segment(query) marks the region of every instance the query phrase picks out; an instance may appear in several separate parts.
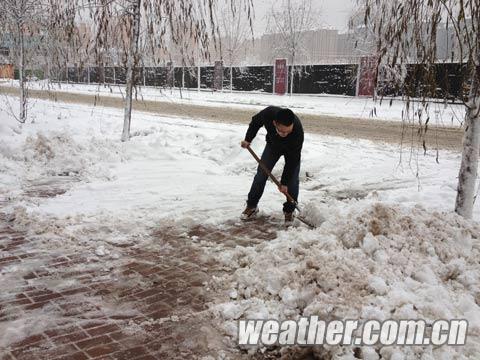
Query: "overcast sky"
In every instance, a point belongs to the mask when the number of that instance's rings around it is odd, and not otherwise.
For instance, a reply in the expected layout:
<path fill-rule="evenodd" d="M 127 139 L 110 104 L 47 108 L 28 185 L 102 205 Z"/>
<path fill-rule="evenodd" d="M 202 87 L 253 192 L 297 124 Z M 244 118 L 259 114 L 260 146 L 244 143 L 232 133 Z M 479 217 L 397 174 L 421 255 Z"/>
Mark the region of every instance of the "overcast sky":
<path fill-rule="evenodd" d="M 355 0 L 312 0 L 312 5 L 321 12 L 320 26 L 331 27 L 341 30 L 346 30 L 348 18 L 355 4 Z M 253 0 L 255 12 L 255 28 L 256 36 L 259 36 L 264 31 L 265 25 L 265 15 L 271 10 L 272 3 L 281 4 L 282 0 Z"/>

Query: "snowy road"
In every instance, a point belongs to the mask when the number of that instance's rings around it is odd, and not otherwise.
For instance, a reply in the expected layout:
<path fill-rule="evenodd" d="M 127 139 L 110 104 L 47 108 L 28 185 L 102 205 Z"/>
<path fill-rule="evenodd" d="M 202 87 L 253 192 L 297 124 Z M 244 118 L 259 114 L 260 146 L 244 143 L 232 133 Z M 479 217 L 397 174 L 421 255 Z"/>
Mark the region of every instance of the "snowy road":
<path fill-rule="evenodd" d="M 0 112 L 0 165 L 1 229 L 0 285 L 3 290 L 0 300 L 0 352 L 20 359 L 63 356 L 85 358 L 108 355 L 117 358 L 131 354 L 151 358 L 197 356 L 244 358 L 263 355 L 243 352 L 235 346 L 236 319 L 255 318 L 295 319 L 303 315 L 317 314 L 323 318 L 410 319 L 469 318 L 469 341 L 465 347 L 415 347 L 290 349 L 296 357 L 302 351 L 321 358 L 353 359 L 353 353 L 362 353 L 364 359 L 432 359 L 445 358 L 474 359 L 480 347 L 480 266 L 477 261 L 480 255 L 480 208 L 475 207 L 474 221 L 466 221 L 452 213 L 460 153 L 447 151 L 434 152 L 399 152 L 399 146 L 313 134 L 306 135 L 302 164 L 300 200 L 304 206 L 319 211 L 318 229 L 293 228 L 286 231 L 280 228 L 282 198 L 270 183 L 261 202 L 262 216 L 268 220 L 244 225 L 237 220 L 256 167 L 249 154 L 238 146 L 246 129 L 245 125 L 205 122 L 187 117 L 161 116 L 135 111 L 132 126 L 133 138 L 127 143 L 120 143 L 122 112 L 114 108 L 35 100 L 29 114 L 33 123 L 26 124 L 19 135 L 12 130 L 16 122 L 4 111 Z M 262 132 L 252 145 L 260 153 L 264 142 Z M 279 163 L 274 173 L 282 171 Z"/>
<path fill-rule="evenodd" d="M 199 105 L 207 107 L 227 107 L 231 109 L 246 109 L 255 111 L 269 105 L 274 105 L 291 108 L 296 112 L 306 115 L 321 115 L 325 117 L 379 120 L 394 122 L 403 121 L 402 114 L 405 104 L 403 100 L 398 98 L 381 102 L 375 101 L 368 97 L 356 97 L 322 94 L 295 94 L 291 96 L 279 96 L 261 92 L 237 92 L 204 90 L 200 91 L 189 89 L 174 89 L 159 87 L 148 87 L 138 86 L 136 95 L 143 100 L 166 102 L 188 105 Z M 47 90 L 51 92 L 64 92 L 78 94 L 100 95 L 102 97 L 123 98 L 125 90 L 124 85 L 75 84 L 67 83 L 51 83 L 47 81 L 36 81 L 28 83 L 28 88 L 32 90 Z M 437 99 L 429 105 L 428 114 L 424 111 L 423 120 L 427 119 L 425 115 L 430 116 L 430 125 L 434 125 L 456 127 L 461 123 L 465 114 L 465 107 L 461 104 L 444 104 Z M 18 87 L 18 81 L 10 81 L 2 85 L 4 87 Z M 411 107 L 409 113 L 414 114 L 416 108 Z"/>
<path fill-rule="evenodd" d="M 193 118 L 224 123 L 248 123 L 255 112 L 268 105 L 275 104 L 290 107 L 300 115 L 306 131 L 317 134 L 342 137 L 355 140 L 360 139 L 397 144 L 403 141 L 404 147 L 416 146 L 424 140 L 418 138 L 418 116 L 411 115 L 405 126 L 401 123 L 403 101 L 395 101 L 391 108 L 387 100 L 381 104 L 373 102 L 369 99 L 323 96 L 302 96 L 284 97 L 261 94 L 197 93 L 193 91 L 184 92 L 181 99 L 177 91 L 148 88 L 139 90 L 138 100 L 134 101 L 134 108 L 140 111 L 146 111 L 163 116 L 172 116 L 186 118 Z M 111 88 L 95 86 L 62 84 L 60 88 L 56 85 L 42 86 L 33 82 L 29 91 L 31 97 L 39 99 L 50 99 L 70 103 L 74 103 L 122 108 L 123 104 L 121 94 L 122 89 L 116 86 Z M 459 128 L 464 116 L 463 106 L 434 104 L 429 109 L 430 115 L 423 111 L 422 122 L 429 118 L 429 130 L 425 135 L 426 146 L 430 149 L 451 149 L 456 150 L 460 149 L 463 131 Z M 15 94 L 17 89 L 0 85 L 0 93 Z M 413 114 L 418 112 L 418 104 L 412 103 L 410 111 Z M 373 115 L 374 110 L 377 116 Z"/>

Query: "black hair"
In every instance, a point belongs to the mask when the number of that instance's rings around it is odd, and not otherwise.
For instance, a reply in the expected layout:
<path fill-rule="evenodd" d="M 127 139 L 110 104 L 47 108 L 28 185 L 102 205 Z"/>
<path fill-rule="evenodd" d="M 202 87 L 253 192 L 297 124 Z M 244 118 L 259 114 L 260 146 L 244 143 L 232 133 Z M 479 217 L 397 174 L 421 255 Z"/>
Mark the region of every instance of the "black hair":
<path fill-rule="evenodd" d="M 284 108 L 286 109 L 282 109 L 277 113 L 276 118 L 276 122 L 285 126 L 290 126 L 294 121 L 295 116 L 291 109 Z"/>

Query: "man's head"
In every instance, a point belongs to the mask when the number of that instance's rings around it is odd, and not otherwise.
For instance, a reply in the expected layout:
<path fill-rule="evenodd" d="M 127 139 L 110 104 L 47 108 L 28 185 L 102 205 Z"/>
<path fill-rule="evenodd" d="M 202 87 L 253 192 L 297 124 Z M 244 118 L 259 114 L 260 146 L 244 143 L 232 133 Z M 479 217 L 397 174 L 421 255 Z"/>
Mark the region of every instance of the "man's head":
<path fill-rule="evenodd" d="M 281 109 L 277 114 L 276 118 L 273 122 L 277 132 L 280 137 L 285 137 L 289 135 L 293 130 L 293 124 L 295 116 L 293 112 L 289 109 Z"/>

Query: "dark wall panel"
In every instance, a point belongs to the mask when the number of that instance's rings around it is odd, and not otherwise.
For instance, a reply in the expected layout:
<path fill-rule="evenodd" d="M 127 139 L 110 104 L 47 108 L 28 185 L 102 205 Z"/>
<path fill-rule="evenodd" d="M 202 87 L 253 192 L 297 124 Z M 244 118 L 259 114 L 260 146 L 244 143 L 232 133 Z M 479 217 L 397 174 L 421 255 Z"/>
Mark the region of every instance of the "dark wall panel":
<path fill-rule="evenodd" d="M 201 67 L 201 72 L 200 76 L 201 80 L 201 88 L 206 89 L 206 88 L 211 89 L 213 88 L 213 84 L 214 68 L 213 66 L 209 66 L 207 67 Z"/>
<path fill-rule="evenodd" d="M 125 84 L 126 82 L 126 69 L 122 67 L 115 67 L 115 84 Z"/>
<path fill-rule="evenodd" d="M 112 67 L 105 67 L 105 83 L 112 84 L 114 84 L 114 68 Z"/>
<path fill-rule="evenodd" d="M 249 67 L 233 67 L 233 90 L 246 91 L 257 91 L 272 92 L 273 86 L 273 66 L 253 66 Z M 228 82 L 229 80 L 229 72 L 228 74 Z"/>
<path fill-rule="evenodd" d="M 90 67 L 89 69 L 90 83 L 100 83 L 99 77 L 100 79 L 99 72 L 99 68 L 97 67 Z"/>
<path fill-rule="evenodd" d="M 294 75 L 293 92 L 296 93 L 319 94 L 326 94 L 347 95 L 354 96 L 356 88 L 357 65 L 313 65 L 309 66 L 294 67 Z M 289 66 L 289 73 L 291 69 Z"/>
<path fill-rule="evenodd" d="M 407 79 L 414 79 L 413 85 L 408 87 L 396 87 L 383 83 L 379 88 L 380 95 L 397 95 L 406 94 L 419 97 L 423 95 L 458 100 L 466 95 L 467 88 L 466 84 L 467 70 L 464 64 L 437 64 L 433 69 L 425 69 L 422 65 L 414 64 L 407 67 Z M 320 94 L 355 95 L 356 81 L 358 65 L 319 65 L 297 66 L 294 73 L 293 93 Z M 70 67 L 66 70 L 59 70 L 59 80 L 67 80 L 65 74 L 68 72 L 68 81 L 74 83 L 85 82 L 96 83 L 125 84 L 126 80 L 126 69 L 122 67 L 94 67 L 86 68 Z M 273 76 L 273 66 L 251 66 L 247 67 L 233 67 L 233 90 L 242 91 L 255 91 L 272 92 Z M 147 67 L 136 69 L 135 74 L 138 84 L 150 86 L 167 87 L 168 67 Z M 185 88 L 197 88 L 197 67 L 174 67 L 173 71 L 175 88 L 182 86 L 182 72 Z M 206 66 L 200 68 L 201 89 L 213 89 L 214 66 Z M 224 67 L 223 74 L 223 89 L 228 91 L 230 87 L 230 67 Z M 32 72 L 40 78 L 43 74 Z M 17 69 L 14 77 L 19 78 Z"/>

